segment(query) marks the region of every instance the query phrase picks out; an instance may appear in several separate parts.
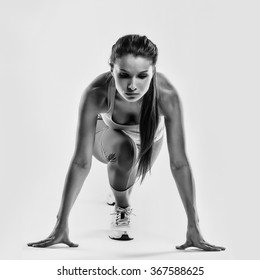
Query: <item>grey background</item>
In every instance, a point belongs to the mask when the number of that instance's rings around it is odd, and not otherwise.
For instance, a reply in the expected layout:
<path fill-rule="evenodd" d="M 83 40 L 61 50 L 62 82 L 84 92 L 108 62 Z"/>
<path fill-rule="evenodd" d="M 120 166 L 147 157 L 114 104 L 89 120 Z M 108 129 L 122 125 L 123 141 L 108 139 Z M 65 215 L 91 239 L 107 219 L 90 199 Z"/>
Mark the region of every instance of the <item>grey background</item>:
<path fill-rule="evenodd" d="M 14 0 L 0 2 L 0 32 L 1 111 L 0 179 L 1 259 L 259 259 L 260 246 L 258 240 L 260 234 L 259 217 L 259 177 L 258 173 L 259 149 L 259 30 L 258 1 L 211 1 L 201 0 L 121 1 L 117 0 L 105 1 L 53 1 Z M 78 249 L 28 249 L 25 243 L 39 240 L 47 236 L 52 229 L 59 204 L 65 176 L 74 147 L 78 107 L 83 90 L 94 77 L 109 69 L 107 63 L 112 45 L 119 37 L 129 33 L 145 34 L 156 43 L 160 51 L 157 70 L 164 73 L 178 89 L 183 105 L 187 152 L 190 160 L 196 183 L 198 208 L 203 236 L 210 242 L 228 247 L 224 253 L 180 252 L 175 250 L 175 246 L 185 242 L 186 217 L 169 168 L 166 142 L 151 175 L 141 187 L 137 186 L 133 194 L 132 202 L 136 215 L 136 239 L 130 243 L 116 243 L 107 238 L 111 209 L 105 203 L 108 186 L 105 166 L 94 160 L 91 172 L 73 209 L 70 220 L 70 234 L 73 241 L 81 243 Z"/>

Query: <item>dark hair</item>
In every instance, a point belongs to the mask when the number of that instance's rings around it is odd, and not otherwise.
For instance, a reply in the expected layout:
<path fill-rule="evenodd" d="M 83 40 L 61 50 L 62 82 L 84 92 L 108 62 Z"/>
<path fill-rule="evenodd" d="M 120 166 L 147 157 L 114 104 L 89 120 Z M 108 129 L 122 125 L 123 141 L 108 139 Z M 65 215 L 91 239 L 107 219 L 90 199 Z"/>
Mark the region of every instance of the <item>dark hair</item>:
<path fill-rule="evenodd" d="M 139 125 L 140 129 L 141 143 L 140 152 L 138 160 L 138 167 L 137 174 L 140 179 L 141 176 L 141 183 L 144 179 L 146 174 L 151 168 L 151 159 L 153 147 L 154 138 L 157 127 L 158 127 L 159 119 L 157 100 L 156 75 L 154 74 L 147 93 L 144 96 L 141 109 L 140 123 Z M 112 50 L 109 63 L 112 69 L 117 58 L 120 58 L 125 55 L 130 54 L 134 55 L 136 57 L 138 56 L 146 58 L 152 61 L 152 63 L 155 67 L 156 61 L 157 63 L 158 51 L 156 45 L 145 36 L 135 35 L 127 35 L 118 39 L 116 43 L 112 46 Z"/>

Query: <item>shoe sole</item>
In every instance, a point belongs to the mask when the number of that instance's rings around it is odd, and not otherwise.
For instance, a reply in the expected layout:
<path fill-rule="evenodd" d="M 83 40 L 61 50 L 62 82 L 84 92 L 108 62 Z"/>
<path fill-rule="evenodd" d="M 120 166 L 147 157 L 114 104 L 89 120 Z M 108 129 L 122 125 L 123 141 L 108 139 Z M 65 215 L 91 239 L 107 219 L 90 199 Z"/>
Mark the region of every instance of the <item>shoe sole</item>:
<path fill-rule="evenodd" d="M 135 238 L 130 238 L 128 234 L 122 234 L 122 236 L 117 238 L 118 237 L 115 237 L 109 236 L 110 239 L 120 241 L 130 241 L 134 239 Z"/>
<path fill-rule="evenodd" d="M 107 205 L 112 206 L 116 205 L 115 204 L 115 202 L 110 203 L 108 202 L 107 201 Z"/>

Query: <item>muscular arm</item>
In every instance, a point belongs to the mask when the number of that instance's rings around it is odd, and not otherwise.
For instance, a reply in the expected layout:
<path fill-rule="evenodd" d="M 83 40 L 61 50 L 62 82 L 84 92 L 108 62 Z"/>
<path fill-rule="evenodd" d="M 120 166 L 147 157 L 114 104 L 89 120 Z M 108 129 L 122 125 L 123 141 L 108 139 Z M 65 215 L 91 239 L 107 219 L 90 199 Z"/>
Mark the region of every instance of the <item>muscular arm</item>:
<path fill-rule="evenodd" d="M 106 102 L 103 83 L 100 87 L 92 83 L 86 90 L 83 96 L 79 112 L 79 118 L 76 143 L 75 151 L 68 170 L 66 178 L 61 202 L 56 224 L 51 234 L 45 239 L 37 242 L 29 243 L 28 246 L 37 247 L 46 247 L 60 243 L 64 243 L 71 247 L 79 246 L 69 240 L 68 218 L 72 207 L 78 195 L 89 172 L 91 167 L 93 148 L 95 137 L 95 131 L 98 113 L 104 110 Z"/>
<path fill-rule="evenodd" d="M 170 168 L 175 181 L 186 212 L 188 222 L 186 238 L 186 242 L 182 245 L 175 248 L 180 249 L 185 249 L 189 247 L 197 247 L 204 250 L 211 251 L 218 251 L 226 249 L 223 247 L 211 245 L 204 240 L 200 231 L 198 215 L 196 207 L 195 187 L 190 166 L 185 151 L 185 143 L 181 107 L 180 101 L 176 91 L 167 80 L 162 85 L 162 90 L 160 100 L 161 111 L 165 117 L 165 121 L 167 137 L 167 142 L 170 161 Z"/>
<path fill-rule="evenodd" d="M 95 101 L 94 90 L 87 89 L 83 97 L 79 112 L 79 119 L 75 152 L 72 158 L 66 178 L 59 213 L 57 218 L 61 224 L 67 224 L 68 220 L 69 213 L 77 197 L 88 174 L 90 170 L 92 161 L 92 154 L 93 146 L 95 138 L 95 130 L 98 111 L 98 107 Z"/>
<path fill-rule="evenodd" d="M 195 188 L 189 163 L 186 155 L 185 148 L 183 126 L 181 110 L 180 101 L 176 91 L 168 92 L 168 96 L 166 97 L 167 101 L 164 106 L 165 121 L 167 136 L 167 142 L 169 154 L 170 162 L 170 168 L 178 188 L 179 193 L 183 203 L 187 216 L 188 222 L 188 226 L 195 226 L 198 222 L 198 216 L 196 208 L 195 193 Z"/>

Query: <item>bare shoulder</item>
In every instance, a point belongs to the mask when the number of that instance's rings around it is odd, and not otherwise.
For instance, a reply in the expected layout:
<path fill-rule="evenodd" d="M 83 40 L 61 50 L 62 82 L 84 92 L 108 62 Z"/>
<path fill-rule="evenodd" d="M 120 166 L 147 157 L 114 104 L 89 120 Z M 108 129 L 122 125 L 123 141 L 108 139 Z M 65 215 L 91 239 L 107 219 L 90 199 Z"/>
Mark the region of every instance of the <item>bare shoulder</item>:
<path fill-rule="evenodd" d="M 81 109 L 85 109 L 92 110 L 96 111 L 98 113 L 102 113 L 107 111 L 107 95 L 109 83 L 111 79 L 111 75 L 110 72 L 107 72 L 102 74 L 97 77 L 88 85 L 83 94 L 81 101 Z"/>
<path fill-rule="evenodd" d="M 157 86 L 158 94 L 159 100 L 158 98 L 159 103 L 160 113 L 166 117 L 170 117 L 176 109 L 179 109 L 180 103 L 179 97 L 177 91 L 173 85 L 170 81 L 165 75 L 161 73 L 157 73 Z"/>

